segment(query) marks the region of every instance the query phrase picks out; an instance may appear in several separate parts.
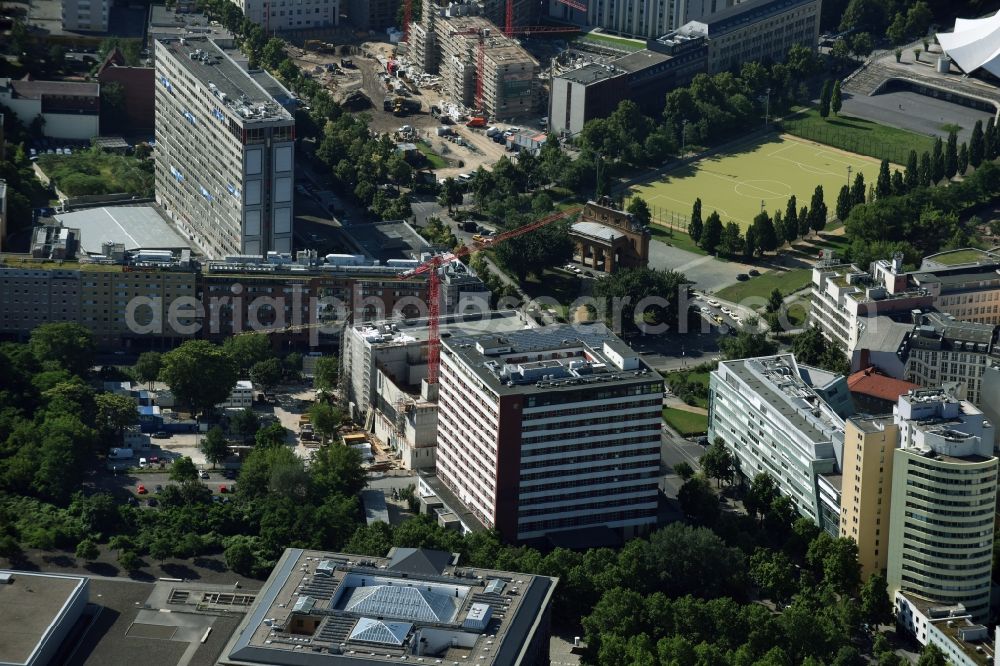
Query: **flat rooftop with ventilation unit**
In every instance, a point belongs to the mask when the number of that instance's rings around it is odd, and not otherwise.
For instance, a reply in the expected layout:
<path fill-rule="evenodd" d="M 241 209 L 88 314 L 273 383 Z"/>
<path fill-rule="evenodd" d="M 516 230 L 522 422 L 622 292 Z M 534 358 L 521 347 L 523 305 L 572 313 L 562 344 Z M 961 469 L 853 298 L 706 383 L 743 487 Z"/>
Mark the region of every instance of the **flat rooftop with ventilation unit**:
<path fill-rule="evenodd" d="M 344 666 L 408 660 L 440 664 L 467 663 L 501 666 L 548 664 L 549 610 L 557 578 L 460 566 L 458 554 L 422 549 L 394 548 L 382 559 L 298 549 L 287 549 L 223 652 L 218 664 L 237 666 L 255 664 L 310 666 Z"/>

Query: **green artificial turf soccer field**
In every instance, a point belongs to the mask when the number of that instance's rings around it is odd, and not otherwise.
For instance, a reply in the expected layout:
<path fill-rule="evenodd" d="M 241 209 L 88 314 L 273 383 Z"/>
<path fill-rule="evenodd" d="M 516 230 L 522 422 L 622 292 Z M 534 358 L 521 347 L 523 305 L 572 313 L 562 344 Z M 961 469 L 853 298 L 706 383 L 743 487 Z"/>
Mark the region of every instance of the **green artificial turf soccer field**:
<path fill-rule="evenodd" d="M 829 214 L 833 215 L 839 189 L 849 181 L 847 167 L 851 168 L 851 183 L 859 171 L 864 174 L 866 185 L 875 183 L 880 161 L 786 135 L 774 136 L 711 156 L 672 171 L 653 183 L 633 187 L 630 194 L 642 196 L 650 206 L 654 221 L 689 217 L 695 199 L 701 197 L 703 221 L 714 210 L 720 214 L 723 222 L 735 221 L 745 230 L 761 209 L 761 201 L 772 215 L 777 210 L 784 212 L 789 197 L 793 194 L 797 197 L 798 208 L 809 206 L 815 186 L 822 185 Z"/>

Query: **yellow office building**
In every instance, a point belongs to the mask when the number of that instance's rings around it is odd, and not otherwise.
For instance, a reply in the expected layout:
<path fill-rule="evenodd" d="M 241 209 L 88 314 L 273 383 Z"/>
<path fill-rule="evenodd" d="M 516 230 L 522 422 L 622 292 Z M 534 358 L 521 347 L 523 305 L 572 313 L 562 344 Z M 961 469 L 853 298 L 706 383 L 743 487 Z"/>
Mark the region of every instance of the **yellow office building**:
<path fill-rule="evenodd" d="M 854 539 L 858 546 L 858 554 L 864 579 L 887 568 L 888 554 L 889 519 L 891 502 L 893 460 L 898 438 L 898 429 L 891 415 L 870 417 L 854 417 L 847 420 L 845 427 L 840 535 Z"/>

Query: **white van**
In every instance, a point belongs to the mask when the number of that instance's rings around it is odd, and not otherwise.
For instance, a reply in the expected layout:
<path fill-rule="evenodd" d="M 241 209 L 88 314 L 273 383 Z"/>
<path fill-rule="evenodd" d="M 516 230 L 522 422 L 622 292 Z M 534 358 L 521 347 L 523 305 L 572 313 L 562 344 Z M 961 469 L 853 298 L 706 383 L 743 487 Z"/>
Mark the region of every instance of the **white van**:
<path fill-rule="evenodd" d="M 143 457 L 140 457 L 139 462 L 139 468 L 145 468 L 149 465 L 148 464 L 147 458 Z"/>

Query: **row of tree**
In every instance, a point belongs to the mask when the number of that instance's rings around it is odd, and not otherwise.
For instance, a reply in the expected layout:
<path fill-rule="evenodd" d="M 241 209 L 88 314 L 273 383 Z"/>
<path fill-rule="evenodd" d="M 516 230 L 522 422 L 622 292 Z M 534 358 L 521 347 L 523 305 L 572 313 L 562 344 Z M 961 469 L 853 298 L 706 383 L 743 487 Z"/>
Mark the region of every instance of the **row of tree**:
<path fill-rule="evenodd" d="M 730 257 L 742 257 L 748 260 L 767 252 L 773 252 L 785 244 L 807 236 L 811 232 L 817 233 L 825 228 L 828 214 L 822 186 L 818 185 L 814 191 L 809 206 L 797 207 L 797 198 L 793 195 L 789 198 L 784 211 L 778 210 L 773 215 L 763 210 L 757 215 L 744 234 L 737 223 L 730 221 L 723 226 L 721 217 L 715 210 L 702 222 L 702 203 L 699 197 L 694 202 L 688 228 L 689 235 L 705 252 Z"/>

